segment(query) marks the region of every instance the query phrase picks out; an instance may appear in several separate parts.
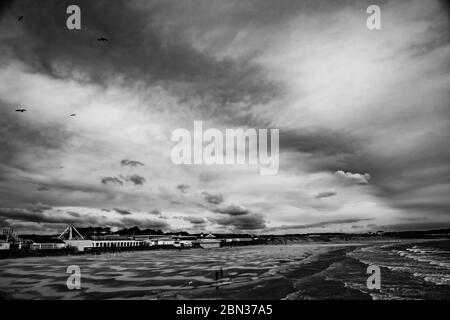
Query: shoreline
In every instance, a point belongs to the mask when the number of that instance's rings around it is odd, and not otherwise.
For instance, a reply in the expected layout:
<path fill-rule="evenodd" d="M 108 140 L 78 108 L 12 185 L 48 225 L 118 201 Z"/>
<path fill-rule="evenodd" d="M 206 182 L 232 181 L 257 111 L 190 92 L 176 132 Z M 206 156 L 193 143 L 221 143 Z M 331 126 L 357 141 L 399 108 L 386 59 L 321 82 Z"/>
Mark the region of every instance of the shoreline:
<path fill-rule="evenodd" d="M 210 248 L 192 247 L 186 247 L 182 248 L 168 245 L 158 245 L 156 246 L 150 246 L 106 248 L 93 248 L 93 250 L 85 251 L 77 251 L 73 248 L 65 248 L 61 249 L 28 251 L 24 250 L 8 250 L 0 251 L 0 260 L 39 257 L 44 258 L 48 257 L 67 256 L 85 256 L 101 254 L 128 252 L 150 251 L 171 250 L 181 250 L 208 249 Z M 435 238 L 433 239 L 427 238 L 419 239 L 386 239 L 345 241 L 327 242 L 319 241 L 315 242 L 296 240 L 291 240 L 286 243 L 277 243 L 279 242 L 261 244 L 261 243 L 242 244 L 231 246 L 232 247 L 252 247 L 261 245 L 276 246 L 296 245 L 309 246 L 343 246 L 359 246 L 379 244 L 396 244 L 400 245 L 417 242 L 429 242 L 450 240 L 447 238 Z M 220 246 L 220 248 L 229 247 L 228 245 Z"/>
<path fill-rule="evenodd" d="M 192 287 L 187 286 L 182 288 L 177 285 L 169 275 L 165 284 L 175 288 L 159 291 L 147 290 L 137 290 L 129 295 L 124 284 L 123 293 L 105 291 L 99 295 L 95 295 L 94 299 L 158 299 L 162 300 L 181 299 L 228 299 L 232 300 L 247 299 L 254 300 L 283 299 L 296 290 L 293 279 L 301 274 L 305 276 L 317 272 L 332 257 L 344 257 L 345 253 L 352 250 L 360 245 L 333 245 L 328 243 L 316 244 L 309 243 L 303 246 L 298 244 L 280 245 L 249 246 L 240 247 L 235 250 L 227 248 L 220 248 L 220 251 L 202 250 L 195 250 L 198 256 L 203 256 L 202 252 L 211 257 L 216 253 L 224 255 L 250 250 L 254 252 L 263 251 L 267 248 L 270 257 L 279 252 L 299 252 L 294 262 L 281 257 L 274 260 L 279 260 L 274 269 L 267 270 L 251 278 L 243 276 L 248 272 L 255 272 L 251 267 L 246 271 L 246 266 L 238 267 L 239 274 L 232 277 L 233 265 L 223 266 L 228 278 L 217 281 L 211 280 L 202 284 L 195 281 Z M 21 299 L 29 295 L 16 290 L 12 287 L 5 287 L 0 290 L 0 299 Z M 91 299 L 91 295 L 85 295 L 82 291 L 80 296 L 75 299 Z M 52 296 L 36 296 L 37 299 L 53 299 Z M 93 259 L 91 255 L 80 255 L 79 258 L 88 258 Z M 118 285 L 105 282 L 105 287 Z M 64 292 L 60 292 L 63 299 L 68 298 Z M 11 258 L 11 262 L 16 264 L 21 262 Z M 183 256 L 187 257 L 190 253 L 184 251 Z M 126 261 L 118 256 L 116 261 Z M 117 265 L 112 261 L 109 265 Z M 27 264 L 34 263 L 28 260 Z M 139 263 L 135 267 L 139 269 Z M 161 269 L 157 274 L 164 271 Z M 76 256 L 71 256 L 76 260 Z M 143 259 L 148 260 L 145 256 Z M 171 249 L 174 258 L 174 253 Z"/>
<path fill-rule="evenodd" d="M 126 299 L 139 300 L 143 299 L 172 300 L 187 299 L 244 300 L 357 300 L 394 299 L 395 295 L 388 295 L 397 278 L 401 278 L 407 288 L 412 285 L 421 288 L 416 279 L 409 273 L 387 270 L 382 265 L 383 283 L 388 284 L 382 291 L 370 290 L 366 287 L 368 265 L 378 262 L 370 255 L 381 247 L 393 248 L 400 247 L 405 250 L 415 244 L 437 242 L 441 247 L 447 244 L 439 240 L 428 240 L 413 239 L 405 241 L 386 241 L 347 243 L 299 243 L 252 246 L 185 251 L 161 250 L 138 252 L 125 251 L 100 254 L 96 257 L 92 255 L 71 256 L 67 260 L 63 256 L 44 259 L 33 257 L 19 261 L 15 259 L 8 261 L 3 260 L 0 270 L 0 280 L 3 287 L 0 291 L 0 299 Z M 65 287 L 66 269 L 69 264 L 79 265 L 84 274 L 82 291 L 68 292 Z M 25 276 L 17 284 L 11 269 Z M 214 271 L 223 268 L 224 275 L 214 279 Z M 440 287 L 428 285 L 427 289 L 435 291 L 441 297 Z"/>
<path fill-rule="evenodd" d="M 347 253 L 365 244 L 339 244 L 319 243 L 313 244 L 309 243 L 304 246 L 301 243 L 287 244 L 287 246 L 299 246 L 312 249 L 305 252 L 306 256 L 297 262 L 279 266 L 279 270 L 276 274 L 269 276 L 263 276 L 257 280 L 239 283 L 227 283 L 208 286 L 208 287 L 192 289 L 189 294 L 182 294 L 185 292 L 173 292 L 157 299 L 200 299 L 239 300 L 243 299 L 250 300 L 290 300 L 298 291 L 299 281 L 313 277 L 329 267 L 335 262 L 345 258 Z M 352 291 L 352 289 L 346 288 L 342 283 L 339 294 L 343 291 Z M 358 292 L 360 295 L 360 299 L 370 299 L 370 296 Z M 338 287 L 336 283 L 326 282 L 327 286 Z M 283 249 L 286 245 L 274 245 Z"/>

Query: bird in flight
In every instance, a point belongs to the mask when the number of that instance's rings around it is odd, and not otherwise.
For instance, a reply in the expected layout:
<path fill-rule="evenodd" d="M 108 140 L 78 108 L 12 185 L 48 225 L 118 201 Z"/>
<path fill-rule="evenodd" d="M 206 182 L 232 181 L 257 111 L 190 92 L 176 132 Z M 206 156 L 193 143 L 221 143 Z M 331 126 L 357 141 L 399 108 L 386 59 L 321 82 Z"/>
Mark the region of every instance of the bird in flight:
<path fill-rule="evenodd" d="M 96 39 L 100 42 L 106 42 L 109 40 L 106 38 L 103 37 Z"/>
<path fill-rule="evenodd" d="M 76 116 L 76 114 L 74 113 L 69 115 L 72 117 Z"/>
<path fill-rule="evenodd" d="M 18 21 L 21 21 L 22 20 L 24 16 L 20 16 L 18 19 Z"/>
<path fill-rule="evenodd" d="M 19 112 L 23 112 L 21 113 L 26 112 L 26 109 L 17 109 L 14 111 Z"/>

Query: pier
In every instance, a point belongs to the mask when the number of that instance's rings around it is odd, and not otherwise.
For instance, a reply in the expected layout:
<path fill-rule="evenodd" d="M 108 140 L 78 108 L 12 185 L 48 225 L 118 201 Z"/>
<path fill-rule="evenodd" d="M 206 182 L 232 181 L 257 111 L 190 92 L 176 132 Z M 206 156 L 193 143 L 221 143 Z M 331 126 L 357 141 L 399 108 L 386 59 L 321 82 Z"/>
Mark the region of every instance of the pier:
<path fill-rule="evenodd" d="M 79 231 L 75 226 L 71 225 L 66 228 L 59 236 L 51 236 L 31 235 L 19 236 L 10 230 L 4 231 L 0 253 L 0 258 L 14 258 L 36 256 L 48 256 L 75 255 L 95 253 L 133 251 L 164 250 L 208 249 L 213 248 L 266 244 L 266 239 L 254 237 L 227 237 L 223 235 L 215 235 L 211 234 L 205 235 L 181 235 L 173 234 L 169 235 L 159 234 L 141 234 L 137 235 L 105 234 L 97 235 L 94 230 L 94 235 L 86 235 Z"/>

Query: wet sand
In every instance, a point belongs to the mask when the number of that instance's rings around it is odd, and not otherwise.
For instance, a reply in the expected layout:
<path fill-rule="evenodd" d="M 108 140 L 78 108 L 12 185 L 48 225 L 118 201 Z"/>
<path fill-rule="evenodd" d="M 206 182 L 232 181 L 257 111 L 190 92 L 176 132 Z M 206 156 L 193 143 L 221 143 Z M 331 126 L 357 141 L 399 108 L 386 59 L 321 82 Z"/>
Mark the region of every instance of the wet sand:
<path fill-rule="evenodd" d="M 325 244 L 316 243 L 308 244 L 268 245 L 228 248 L 134 252 L 78 256 L 29 258 L 0 260 L 0 299 L 233 299 L 237 300 L 246 299 L 255 300 L 276 299 L 302 300 L 309 299 L 448 299 L 450 295 L 450 246 L 448 240 L 435 242 L 416 240 L 410 241 Z M 81 270 L 81 290 L 68 290 L 66 283 L 68 276 L 66 270 L 69 265 L 78 265 Z M 373 264 L 380 266 L 382 275 L 381 290 L 367 288 L 367 267 Z M 216 279 L 216 273 L 222 267 L 223 275 Z"/>
<path fill-rule="evenodd" d="M 357 294 L 337 283 L 319 281 L 313 277 L 337 261 L 345 258 L 345 253 L 354 249 L 355 245 L 305 244 L 274 245 L 233 248 L 223 248 L 206 250 L 138 252 L 92 256 L 57 257 L 13 259 L 0 261 L 0 289 L 4 298 L 23 299 L 277 299 L 292 298 L 302 281 L 309 278 L 314 279 L 317 290 L 325 289 L 331 292 L 348 292 L 346 296 L 366 298 L 366 296 Z M 70 265 L 79 265 L 82 271 L 82 289 L 70 291 L 66 286 L 67 277 L 66 268 Z M 215 280 L 215 273 L 219 268 L 223 268 L 223 276 L 219 280 Z"/>

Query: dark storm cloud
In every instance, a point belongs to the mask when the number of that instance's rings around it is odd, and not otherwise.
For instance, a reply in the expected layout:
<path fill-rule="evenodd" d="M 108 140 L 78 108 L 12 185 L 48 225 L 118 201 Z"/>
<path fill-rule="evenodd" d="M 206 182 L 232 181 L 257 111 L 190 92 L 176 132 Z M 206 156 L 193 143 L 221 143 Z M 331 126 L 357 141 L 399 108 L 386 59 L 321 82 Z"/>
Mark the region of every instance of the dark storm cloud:
<path fill-rule="evenodd" d="M 131 182 L 135 185 L 143 185 L 145 183 L 146 179 L 143 177 L 139 175 L 135 174 L 124 177 L 126 178 L 125 179 L 125 180 Z"/>
<path fill-rule="evenodd" d="M 440 0 L 440 2 L 443 8 L 443 11 L 446 12 L 449 19 L 450 21 L 450 3 L 446 0 Z"/>
<path fill-rule="evenodd" d="M 2 17 L 6 11 L 10 8 L 14 1 L 15 0 L 1 0 L 0 3 L 0 20 L 1 22 Z"/>
<path fill-rule="evenodd" d="M 363 221 L 372 220 L 370 219 L 342 219 L 338 220 L 333 220 L 320 222 L 316 223 L 299 225 L 291 225 L 276 227 L 266 229 L 265 231 L 278 231 L 294 229 L 300 229 L 319 228 L 323 228 L 332 225 L 350 224 L 359 222 Z"/>
<path fill-rule="evenodd" d="M 148 229 L 146 228 L 154 229 L 169 230 L 170 228 L 169 224 L 167 222 L 158 220 L 142 219 L 133 218 L 129 217 L 126 217 L 121 219 L 121 224 L 123 227 L 127 227 L 136 226 L 142 229 Z"/>
<path fill-rule="evenodd" d="M 203 195 L 206 202 L 217 205 L 223 202 L 224 200 L 224 199 L 223 195 L 219 194 L 214 194 L 204 191 L 206 192 L 202 192 L 202 196 Z"/>
<path fill-rule="evenodd" d="M 70 211 L 66 213 L 74 217 L 78 218 L 82 217 L 80 216 L 82 215 L 76 212 L 75 212 Z"/>
<path fill-rule="evenodd" d="M 401 148 L 386 153 L 383 149 L 372 150 L 367 147 L 364 139 L 357 139 L 347 134 L 344 135 L 332 132 L 328 134 L 307 134 L 296 131 L 280 132 L 280 150 L 287 150 L 310 154 L 313 160 L 308 169 L 314 172 L 327 171 L 335 172 L 336 176 L 343 182 L 347 184 L 368 185 L 369 183 L 375 188 L 377 195 L 384 199 L 392 206 L 403 209 L 441 214 L 448 214 L 450 207 L 450 203 L 447 196 L 450 192 L 450 149 L 443 146 L 448 145 L 444 132 L 440 132 L 430 129 L 430 133 L 414 148 L 405 151 Z M 416 195 L 411 200 L 411 194 Z M 394 143 L 395 137 L 390 143 Z"/>
<path fill-rule="evenodd" d="M 318 199 L 323 198 L 331 197 L 336 195 L 337 193 L 333 191 L 328 191 L 324 192 L 321 192 L 315 195 L 314 197 Z"/>
<path fill-rule="evenodd" d="M 109 219 L 105 216 L 101 216 L 90 214 L 81 214 L 73 211 L 65 212 L 61 211 L 57 212 L 51 212 L 47 210 L 42 210 L 30 207 L 31 208 L 0 208 L 0 222 L 4 225 L 11 226 L 29 231 L 31 230 L 44 231 L 49 228 L 61 231 L 70 224 L 75 224 L 78 226 L 86 226 L 105 225 L 117 227 L 126 227 L 137 226 L 141 228 L 148 228 L 169 230 L 170 228 L 167 222 L 147 219 L 138 219 L 129 217 L 125 217 L 118 221 Z"/>
<path fill-rule="evenodd" d="M 123 185 L 123 181 L 116 177 L 105 177 L 101 179 L 101 182 L 104 184 L 108 184 Z"/>
<path fill-rule="evenodd" d="M 0 208 L 0 217 L 10 220 L 27 222 L 46 223 L 63 223 L 72 224 L 78 222 L 79 220 L 78 218 L 73 216 L 60 213 L 56 214 L 51 214 L 41 208 Z"/>
<path fill-rule="evenodd" d="M 109 197 L 114 195 L 113 191 L 106 189 L 98 185 L 89 183 L 85 183 L 76 181 L 62 180 L 54 179 L 49 182 L 50 183 L 53 191 L 72 192 L 78 192 L 96 194 L 100 194 Z M 146 181 L 143 177 L 136 175 L 121 177 L 104 177 L 100 179 L 101 183 L 105 185 L 111 185 L 124 186 L 124 180 L 136 185 L 137 184 L 142 184 Z"/>
<path fill-rule="evenodd" d="M 52 208 L 52 206 L 39 203 L 36 203 L 38 204 L 31 206 L 26 207 L 33 212 L 41 213 L 45 211 L 51 210 Z"/>
<path fill-rule="evenodd" d="M 206 222 L 206 220 L 202 218 L 198 217 L 183 217 L 183 220 L 187 221 L 194 225 L 198 225 L 205 224 Z"/>
<path fill-rule="evenodd" d="M 3 166 L 3 170 L 0 170 L 0 202 L 2 206 L 11 207 L 21 207 L 26 204 L 31 204 L 39 202 L 43 202 L 55 206 L 82 206 L 86 205 L 86 199 L 100 198 L 111 199 L 114 197 L 114 190 L 107 188 L 100 184 L 82 179 L 71 179 L 65 178 L 57 171 L 55 175 L 46 173 L 42 174 L 39 170 L 40 168 L 33 165 L 35 161 L 39 161 L 40 153 L 36 152 L 23 158 L 17 155 L 11 165 L 19 168 L 17 170 L 10 167 Z M 51 154 L 46 157 L 44 164 L 52 169 L 52 163 Z M 71 196 L 77 194 L 78 200 L 74 200 Z M 110 184 L 111 180 L 105 180 L 104 184 Z M 47 153 L 42 153 L 43 158 Z M 25 159 L 29 159 L 26 164 Z M 29 168 L 30 164 L 33 167 Z"/>
<path fill-rule="evenodd" d="M 448 196 L 450 192 L 450 148 L 448 148 L 448 132 L 433 132 L 417 140 L 413 147 L 403 152 L 401 144 L 399 150 L 386 153 L 380 150 L 363 152 L 348 159 L 345 166 L 341 167 L 342 171 L 361 172 L 368 172 L 370 176 L 370 184 L 376 188 L 376 194 L 393 206 L 402 209 L 446 215 L 450 212 L 450 203 Z M 360 182 L 365 185 L 367 179 L 361 178 Z M 391 144 L 395 143 L 395 137 L 393 137 Z"/>
<path fill-rule="evenodd" d="M 392 167 L 387 170 L 380 171 L 374 178 L 373 182 L 377 184 L 379 193 L 383 197 L 389 199 L 393 205 L 409 210 L 426 211 L 442 214 L 448 214 L 450 211 L 450 203 L 448 196 L 450 192 L 450 157 L 448 152 L 441 149 L 440 151 L 436 150 L 432 153 L 428 153 L 429 157 L 434 155 L 435 158 L 426 160 L 422 163 L 417 163 L 418 158 L 422 158 L 422 156 L 416 158 L 412 155 L 410 159 L 405 159 L 404 168 L 397 167 L 398 164 L 392 164 Z M 393 168 L 399 168 L 399 174 L 388 175 Z"/>
<path fill-rule="evenodd" d="M 6 225 L 13 228 L 21 234 L 47 234 L 45 235 L 54 234 L 59 234 L 67 228 L 67 224 L 61 223 L 42 223 L 32 222 L 20 221 L 14 220 Z"/>
<path fill-rule="evenodd" d="M 230 205 L 223 208 L 218 208 L 213 211 L 217 213 L 226 214 L 232 216 L 239 216 L 247 214 L 251 212 L 249 210 L 239 206 L 235 205 Z"/>
<path fill-rule="evenodd" d="M 362 144 L 361 140 L 351 136 L 350 134 L 321 128 L 316 130 L 291 130 L 280 130 L 280 150 L 289 150 L 311 154 L 318 156 L 342 154 L 351 154 L 358 150 Z"/>
<path fill-rule="evenodd" d="M 254 230 L 267 228 L 266 227 L 265 221 L 262 215 L 252 213 L 244 215 L 236 216 L 229 216 L 218 218 L 211 219 L 209 220 L 219 225 L 232 228 L 238 230 Z"/>
<path fill-rule="evenodd" d="M 312 172 L 317 172 L 328 171 L 335 172 L 346 166 L 350 172 L 356 159 L 365 148 L 368 139 L 345 132 L 323 128 L 319 129 L 312 129 L 280 130 L 280 152 L 292 152 L 301 154 L 308 159 L 307 166 L 303 169 Z M 285 169 L 295 169 L 296 163 L 285 165 Z"/>
<path fill-rule="evenodd" d="M 130 166 L 134 167 L 139 166 L 143 166 L 145 165 L 141 162 L 132 160 L 130 160 L 125 159 L 121 161 L 121 165 L 124 166 Z"/>
<path fill-rule="evenodd" d="M 272 98 L 275 89 L 267 80 L 261 69 L 243 60 L 219 59 L 193 48 L 187 39 L 183 38 L 181 30 L 174 30 L 166 27 L 167 20 L 160 20 L 164 14 L 180 7 L 179 3 L 174 1 L 154 1 L 148 4 L 148 10 L 126 1 L 78 1 L 44 1 L 37 3 L 30 1 L 17 3 L 17 7 L 25 12 L 27 19 L 23 21 L 24 35 L 10 40 L 4 52 L 27 63 L 37 71 L 46 73 L 57 78 L 72 77 L 72 70 L 79 70 L 89 76 L 90 82 L 103 83 L 110 79 L 120 76 L 129 81 L 144 81 L 164 86 L 182 99 L 190 99 L 194 94 L 209 98 L 216 103 L 224 106 L 250 97 L 254 103 Z M 80 5 L 82 12 L 82 29 L 78 31 L 69 31 L 66 27 L 66 7 L 72 4 Z M 96 40 L 100 35 L 108 38 L 109 42 L 100 44 Z M 174 16 L 171 18 L 188 20 L 186 16 Z M 24 48 L 23 42 L 30 44 Z"/>
<path fill-rule="evenodd" d="M 186 193 L 189 188 L 189 185 L 184 184 L 180 184 L 176 186 L 178 187 L 177 188 L 180 192 L 185 193 Z"/>
<path fill-rule="evenodd" d="M 450 228 L 450 222 L 442 223 L 443 222 L 438 223 L 434 222 L 424 222 L 420 223 L 407 223 L 401 224 L 383 225 L 377 226 L 377 230 L 385 231 L 389 232 L 404 231 L 409 231 L 422 230 L 420 231 L 432 230 L 445 229 Z"/>
<path fill-rule="evenodd" d="M 130 215 L 133 214 L 129 211 L 124 209 L 114 208 L 113 210 L 122 215 Z"/>
<path fill-rule="evenodd" d="M 0 149 L 1 147 L 0 157 L 1 163 L 15 168 L 24 169 L 29 165 L 28 160 L 25 156 L 29 151 L 34 151 L 34 157 L 46 157 L 46 153 L 55 150 L 63 149 L 67 140 L 71 138 L 73 134 L 61 125 L 55 124 L 48 124 L 32 125 L 34 116 L 32 108 L 25 113 L 19 113 L 13 111 L 18 107 L 7 103 L 0 99 Z"/>
<path fill-rule="evenodd" d="M 308 162 L 307 170 L 314 172 L 327 171 L 334 172 L 345 184 L 371 185 L 378 196 L 394 207 L 402 209 L 433 213 L 434 214 L 447 214 L 450 210 L 450 203 L 447 196 L 450 192 L 450 150 L 447 146 L 448 129 L 441 131 L 430 128 L 430 132 L 425 136 L 420 138 L 421 142 L 416 144 L 414 148 L 404 150 L 401 145 L 395 150 L 384 151 L 384 146 L 376 150 L 371 150 L 367 144 L 367 138 L 356 137 L 348 133 L 336 132 L 324 130 L 318 131 L 280 130 L 280 150 L 298 152 L 308 154 L 313 161 Z M 393 137 L 389 143 L 392 144 L 403 137 L 400 125 L 398 137 Z M 411 194 L 415 194 L 414 201 L 411 201 Z M 370 131 L 369 127 L 366 132 Z M 375 131 L 372 135 L 376 135 Z M 295 167 L 295 163 L 291 165 Z"/>

